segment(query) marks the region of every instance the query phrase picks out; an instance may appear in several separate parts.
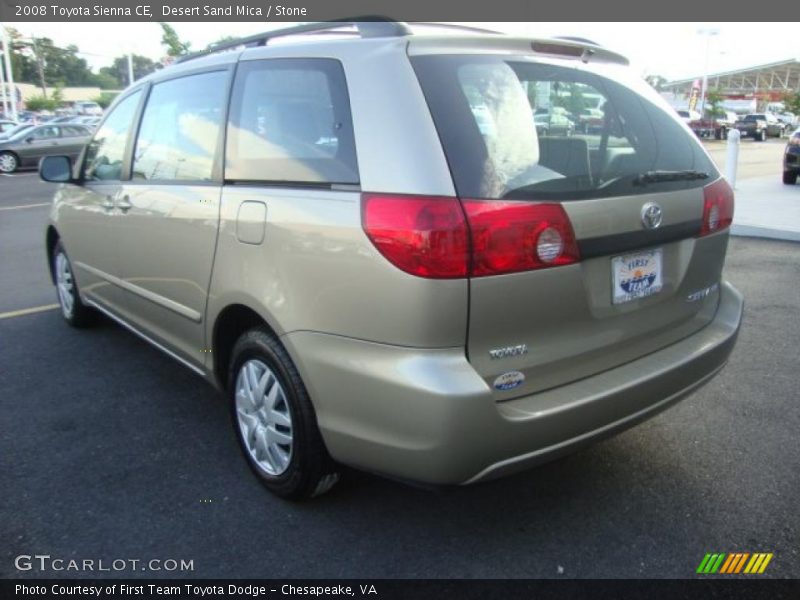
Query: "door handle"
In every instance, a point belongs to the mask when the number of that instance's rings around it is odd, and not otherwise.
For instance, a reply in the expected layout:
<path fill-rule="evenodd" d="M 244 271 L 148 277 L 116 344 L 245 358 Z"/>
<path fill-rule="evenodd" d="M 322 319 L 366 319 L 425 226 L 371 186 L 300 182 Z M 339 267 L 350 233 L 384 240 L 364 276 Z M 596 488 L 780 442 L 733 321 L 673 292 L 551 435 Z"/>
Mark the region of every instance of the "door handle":
<path fill-rule="evenodd" d="M 107 194 L 101 204 L 101 205 L 106 211 L 111 210 L 114 208 L 114 204 L 112 196 L 108 195 Z"/>
<path fill-rule="evenodd" d="M 133 207 L 133 206 L 128 195 L 123 195 L 118 202 L 117 207 L 124 213 Z"/>

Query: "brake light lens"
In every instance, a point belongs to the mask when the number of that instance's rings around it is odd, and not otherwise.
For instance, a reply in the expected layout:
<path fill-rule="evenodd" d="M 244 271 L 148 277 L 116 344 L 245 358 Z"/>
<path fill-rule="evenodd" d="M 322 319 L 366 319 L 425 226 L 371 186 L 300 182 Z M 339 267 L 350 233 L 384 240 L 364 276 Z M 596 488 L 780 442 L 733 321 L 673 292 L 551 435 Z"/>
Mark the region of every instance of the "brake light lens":
<path fill-rule="evenodd" d="M 362 200 L 362 222 L 364 230 L 377 249 L 395 266 L 406 272 L 420 277 L 440 279 L 461 278 L 468 276 L 469 250 L 468 228 L 458 198 L 446 197 L 408 196 L 365 194 Z"/>
<path fill-rule="evenodd" d="M 380 194 L 364 194 L 362 200 L 362 223 L 365 232 L 382 255 L 403 271 L 421 277 L 439 279 L 490 276 L 566 265 L 579 261 L 579 253 L 571 223 L 561 204 L 471 200 L 461 201 L 452 197 L 407 196 Z"/>
<path fill-rule="evenodd" d="M 731 225 L 734 211 L 734 195 L 733 191 L 728 183 L 725 179 L 720 179 L 704 188 L 704 206 L 702 223 L 700 235 L 707 235 L 726 228 Z"/>
<path fill-rule="evenodd" d="M 561 204 L 467 200 L 463 202 L 472 237 L 472 276 L 486 276 L 517 272 L 570 264 L 579 261 L 579 254 L 572 226 Z"/>
<path fill-rule="evenodd" d="M 788 144 L 791 146 L 800 146 L 800 135 L 799 135 L 794 134 L 789 140 Z"/>

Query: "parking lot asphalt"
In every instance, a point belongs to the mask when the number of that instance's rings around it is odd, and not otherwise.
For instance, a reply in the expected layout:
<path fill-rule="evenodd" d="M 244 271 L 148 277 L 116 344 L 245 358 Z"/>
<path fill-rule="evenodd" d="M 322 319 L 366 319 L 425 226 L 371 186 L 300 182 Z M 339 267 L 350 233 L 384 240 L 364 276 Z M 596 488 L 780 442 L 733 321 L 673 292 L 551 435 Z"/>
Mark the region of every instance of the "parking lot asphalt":
<path fill-rule="evenodd" d="M 709 384 L 657 418 L 586 450 L 513 477 L 471 487 L 434 492 L 351 471 L 329 495 L 297 505 L 274 498 L 252 477 L 235 444 L 224 401 L 198 377 L 108 320 L 84 332 L 67 327 L 55 309 L 0 320 L 0 577 L 112 576 L 437 578 L 442 577 L 692 577 L 706 552 L 773 552 L 765 577 L 800 577 L 798 501 L 800 494 L 800 399 L 797 342 L 800 337 L 800 244 L 732 237 L 725 274 L 746 296 L 743 330 L 727 368 Z M 54 303 L 42 252 L 46 206 L 0 211 L 0 313 Z M 193 572 L 92 572 L 16 571 L 13 558 L 21 554 L 44 554 L 68 560 L 160 559 L 193 560 Z M 52 190 L 29 173 L 0 179 L 0 208 L 46 202 Z"/>
<path fill-rule="evenodd" d="M 757 142 L 748 138 L 742 138 L 740 144 L 737 171 L 737 181 L 767 175 L 773 175 L 779 180 L 782 172 L 782 159 L 787 139 L 783 138 L 769 138 L 763 142 Z M 703 140 L 703 145 L 708 151 L 721 173 L 726 174 L 727 140 Z"/>

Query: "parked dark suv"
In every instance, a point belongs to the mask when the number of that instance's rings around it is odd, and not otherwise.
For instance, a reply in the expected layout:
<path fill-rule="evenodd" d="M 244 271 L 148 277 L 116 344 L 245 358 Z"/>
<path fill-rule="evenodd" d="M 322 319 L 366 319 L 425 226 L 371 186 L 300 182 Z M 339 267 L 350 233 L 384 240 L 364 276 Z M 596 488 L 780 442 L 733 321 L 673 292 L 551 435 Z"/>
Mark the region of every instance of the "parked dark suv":
<path fill-rule="evenodd" d="M 800 129 L 796 129 L 790 137 L 785 150 L 783 162 L 783 183 L 790 185 L 795 184 L 800 173 Z"/>

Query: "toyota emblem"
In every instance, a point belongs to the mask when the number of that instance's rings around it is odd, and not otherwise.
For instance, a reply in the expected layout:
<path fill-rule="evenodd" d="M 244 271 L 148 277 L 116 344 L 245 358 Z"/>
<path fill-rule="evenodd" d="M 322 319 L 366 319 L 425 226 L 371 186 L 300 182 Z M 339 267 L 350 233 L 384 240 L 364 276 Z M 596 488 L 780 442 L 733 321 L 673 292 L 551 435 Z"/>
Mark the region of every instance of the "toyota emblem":
<path fill-rule="evenodd" d="M 662 220 L 662 209 L 656 202 L 648 202 L 642 207 L 641 214 L 641 218 L 644 228 L 649 229 L 654 229 L 660 227 Z"/>

